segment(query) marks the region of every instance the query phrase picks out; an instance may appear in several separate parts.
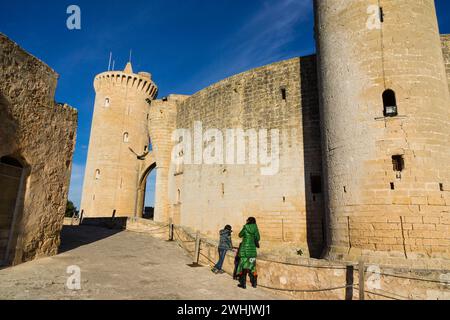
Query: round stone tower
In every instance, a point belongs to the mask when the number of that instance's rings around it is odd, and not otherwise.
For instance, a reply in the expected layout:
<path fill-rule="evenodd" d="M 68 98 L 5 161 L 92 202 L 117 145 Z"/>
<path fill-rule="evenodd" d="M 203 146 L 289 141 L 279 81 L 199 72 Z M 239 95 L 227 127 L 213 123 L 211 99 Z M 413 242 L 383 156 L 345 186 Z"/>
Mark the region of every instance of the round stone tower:
<path fill-rule="evenodd" d="M 434 0 L 316 0 L 315 4 L 319 83 L 322 122 L 323 152 L 328 214 L 328 258 L 354 260 L 364 256 L 373 261 L 414 259 L 425 263 L 450 258 L 450 101 L 435 8 Z"/>
<path fill-rule="evenodd" d="M 123 72 L 117 71 L 106 72 L 96 76 L 94 83 L 96 96 L 85 176 L 81 206 L 85 217 L 111 217 L 115 211 L 115 217 L 132 217 L 138 214 L 137 198 L 140 172 L 140 161 L 137 156 L 145 157 L 149 150 L 149 133 L 148 129 L 149 105 L 148 101 L 154 99 L 157 94 L 157 87 L 153 82 L 149 73 L 142 72 L 135 75 L 129 62 Z"/>

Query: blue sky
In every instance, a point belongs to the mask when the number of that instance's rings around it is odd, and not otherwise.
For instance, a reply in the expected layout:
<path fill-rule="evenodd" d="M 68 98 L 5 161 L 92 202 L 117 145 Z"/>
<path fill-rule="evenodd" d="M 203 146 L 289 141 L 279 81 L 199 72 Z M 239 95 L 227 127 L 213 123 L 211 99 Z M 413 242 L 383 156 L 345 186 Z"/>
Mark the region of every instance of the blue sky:
<path fill-rule="evenodd" d="M 134 71 L 150 71 L 160 90 L 160 97 L 171 93 L 190 94 L 230 75 L 272 62 L 292 57 L 314 53 L 312 0 L 108 0 L 71 0 L 10 1 L 0 0 L 0 30 L 28 51 L 45 62 L 60 74 L 56 97 L 57 102 L 66 102 L 79 110 L 79 122 L 70 193 L 70 197 L 79 207 L 94 101 L 93 79 L 95 75 L 107 70 L 109 53 L 112 50 L 116 63 L 116 69 L 123 68 L 132 49 Z M 441 33 L 450 33 L 450 0 L 436 0 Z M 71 31 L 66 28 L 67 8 L 71 3 L 81 7 L 81 30 Z M 151 175 L 148 187 L 148 205 L 152 205 L 152 195 L 154 191 L 154 175 Z"/>

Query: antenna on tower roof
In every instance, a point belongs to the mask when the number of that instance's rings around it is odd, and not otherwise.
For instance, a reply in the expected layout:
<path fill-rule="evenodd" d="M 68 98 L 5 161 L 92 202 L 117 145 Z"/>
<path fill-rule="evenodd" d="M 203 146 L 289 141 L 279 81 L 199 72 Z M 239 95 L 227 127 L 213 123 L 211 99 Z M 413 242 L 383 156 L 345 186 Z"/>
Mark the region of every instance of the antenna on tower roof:
<path fill-rule="evenodd" d="M 111 67 L 112 57 L 112 52 L 110 52 L 109 62 L 108 67 L 108 72 L 111 71 Z"/>
<path fill-rule="evenodd" d="M 116 70 L 115 69 L 115 60 L 113 60 L 112 71 Z"/>
<path fill-rule="evenodd" d="M 132 60 L 132 49 L 130 49 L 129 60 L 130 64 Z"/>

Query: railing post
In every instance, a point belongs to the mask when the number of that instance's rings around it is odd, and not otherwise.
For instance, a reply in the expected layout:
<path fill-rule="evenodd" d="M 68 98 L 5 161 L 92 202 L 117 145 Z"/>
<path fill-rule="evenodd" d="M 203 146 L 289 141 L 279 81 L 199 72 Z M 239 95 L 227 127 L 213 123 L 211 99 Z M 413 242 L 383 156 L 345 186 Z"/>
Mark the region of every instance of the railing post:
<path fill-rule="evenodd" d="M 116 213 L 116 209 L 114 209 L 112 215 L 109 225 L 109 228 L 112 229 L 114 228 L 115 220 Z"/>
<path fill-rule="evenodd" d="M 74 224 L 74 221 L 75 217 L 77 214 L 77 212 L 75 211 L 72 216 L 71 219 L 71 226 L 75 225 Z"/>
<path fill-rule="evenodd" d="M 352 265 L 348 265 L 346 268 L 346 284 L 345 299 L 348 300 L 353 300 L 353 296 L 354 278 L 354 266 Z"/>
<path fill-rule="evenodd" d="M 361 300 L 365 300 L 365 270 L 364 261 L 360 259 L 359 264 L 358 270 L 359 274 L 359 299 Z"/>
<path fill-rule="evenodd" d="M 79 225 L 81 226 L 83 221 L 84 215 L 84 208 L 81 212 L 80 216 L 79 217 Z"/>
<path fill-rule="evenodd" d="M 197 231 L 195 245 L 194 255 L 194 259 L 193 263 L 194 265 L 198 265 L 199 264 L 200 252 L 200 246 L 201 242 L 200 233 L 201 232 Z"/>
<path fill-rule="evenodd" d="M 169 219 L 169 241 L 174 241 L 174 225 L 172 219 Z"/>

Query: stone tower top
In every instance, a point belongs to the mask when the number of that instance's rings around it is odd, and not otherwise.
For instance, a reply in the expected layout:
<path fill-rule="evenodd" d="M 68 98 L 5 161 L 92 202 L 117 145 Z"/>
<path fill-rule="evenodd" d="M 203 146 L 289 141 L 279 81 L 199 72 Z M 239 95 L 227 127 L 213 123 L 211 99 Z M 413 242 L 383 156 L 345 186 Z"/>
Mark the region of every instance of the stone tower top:
<path fill-rule="evenodd" d="M 96 76 L 94 82 L 94 87 L 97 92 L 103 88 L 109 88 L 126 87 L 129 89 L 133 89 L 142 92 L 151 99 L 156 98 L 158 92 L 158 88 L 156 84 L 152 81 L 150 73 L 146 72 L 140 72 L 136 75 L 133 71 L 132 65 L 129 61 L 123 71 L 110 71 L 104 72 Z"/>

